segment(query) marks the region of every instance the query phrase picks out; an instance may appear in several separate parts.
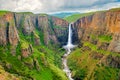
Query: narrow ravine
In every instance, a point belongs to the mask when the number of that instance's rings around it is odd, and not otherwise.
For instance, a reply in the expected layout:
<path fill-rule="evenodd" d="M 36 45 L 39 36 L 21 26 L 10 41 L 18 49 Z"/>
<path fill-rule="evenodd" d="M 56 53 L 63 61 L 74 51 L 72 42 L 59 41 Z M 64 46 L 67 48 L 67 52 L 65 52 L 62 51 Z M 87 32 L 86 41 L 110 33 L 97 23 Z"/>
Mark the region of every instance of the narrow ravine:
<path fill-rule="evenodd" d="M 69 29 L 68 40 L 67 45 L 63 46 L 64 50 L 65 48 L 67 52 L 63 55 L 62 61 L 64 68 L 63 70 L 66 74 L 69 79 L 70 80 L 74 80 L 71 75 L 71 72 L 67 64 L 67 56 L 71 53 L 71 49 L 75 47 L 76 46 L 72 44 L 72 32 L 71 25 L 73 24 L 69 24 Z"/>
<path fill-rule="evenodd" d="M 66 55 L 65 53 L 62 59 L 64 68 L 63 70 L 66 74 L 69 79 L 70 80 L 74 80 L 71 75 L 71 72 L 67 64 L 67 57 L 70 53 L 71 52 L 67 52 Z"/>

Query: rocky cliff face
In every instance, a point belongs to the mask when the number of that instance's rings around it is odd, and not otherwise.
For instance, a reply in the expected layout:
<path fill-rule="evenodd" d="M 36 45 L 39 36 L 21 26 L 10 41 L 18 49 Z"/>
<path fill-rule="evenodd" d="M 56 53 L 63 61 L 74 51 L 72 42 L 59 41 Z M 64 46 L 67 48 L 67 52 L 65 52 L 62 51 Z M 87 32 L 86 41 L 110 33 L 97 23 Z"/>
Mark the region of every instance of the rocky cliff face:
<path fill-rule="evenodd" d="M 24 41 L 20 41 L 26 36 L 26 37 L 31 43 L 33 40 L 34 45 L 40 45 L 42 43 L 46 44 L 44 45 L 55 44 L 65 44 L 67 40 L 67 32 L 68 22 L 59 18 L 54 17 L 46 15 L 46 14 L 41 15 L 37 14 L 27 13 L 19 13 L 7 12 L 0 16 L 0 45 L 5 45 L 9 44 L 15 47 L 12 48 L 12 53 L 16 53 L 15 50 L 18 43 L 19 42 L 23 43 L 22 42 Z M 23 48 L 21 52 L 22 52 L 23 56 L 30 54 L 31 50 L 25 47 L 26 48 Z"/>
<path fill-rule="evenodd" d="M 59 19 L 61 18 L 51 17 L 53 24 L 52 25 L 54 26 L 53 29 L 55 33 L 56 37 L 57 35 L 58 41 L 58 43 L 59 41 L 61 45 L 65 45 L 67 43 L 68 31 L 68 27 L 69 23 L 64 20 Z M 63 27 L 60 27 L 61 26 Z"/>
<path fill-rule="evenodd" d="M 61 35 L 60 37 L 59 33 L 65 37 L 65 36 L 67 33 L 66 31 L 68 26 L 68 22 L 66 21 L 55 17 L 49 16 L 45 14 L 41 15 L 25 14 L 15 14 L 16 22 L 18 28 L 22 28 L 23 33 L 28 34 L 29 34 L 35 30 L 37 29 L 41 32 L 43 33 L 44 37 L 44 42 L 46 45 L 49 44 L 50 40 L 51 41 L 54 43 L 58 43 L 60 42 L 59 37 L 61 40 Z M 60 30 L 56 30 L 57 26 L 59 29 Z M 63 33 L 64 31 L 65 35 Z M 64 40 L 63 44 L 65 42 Z"/>
<path fill-rule="evenodd" d="M 75 38 L 78 38 L 78 41 L 89 41 L 95 44 L 100 46 L 100 44 L 105 46 L 106 44 L 106 47 L 104 49 L 115 52 L 120 52 L 120 47 L 119 43 L 120 44 L 119 40 L 120 36 L 119 37 L 120 31 L 120 11 L 118 10 L 119 11 L 115 11 L 99 12 L 94 14 L 90 16 L 84 17 L 76 21 L 73 26 L 75 32 L 74 34 L 78 36 L 75 36 Z M 103 35 L 105 36 L 102 36 Z"/>
<path fill-rule="evenodd" d="M 8 14 L 4 14 L 4 15 L 0 17 L 0 35 L 1 39 L 0 37 L 0 43 L 1 45 L 5 45 L 9 43 L 13 45 L 13 46 L 17 45 L 17 44 L 19 40 L 19 38 L 17 30 L 15 24 L 15 22 L 13 13 L 6 13 Z"/>

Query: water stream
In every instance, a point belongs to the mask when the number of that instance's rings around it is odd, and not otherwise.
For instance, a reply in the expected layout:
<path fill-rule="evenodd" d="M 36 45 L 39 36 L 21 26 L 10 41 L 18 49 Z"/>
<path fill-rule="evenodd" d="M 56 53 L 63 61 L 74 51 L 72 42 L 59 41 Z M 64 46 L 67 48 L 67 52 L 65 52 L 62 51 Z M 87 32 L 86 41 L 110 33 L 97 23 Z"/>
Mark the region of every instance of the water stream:
<path fill-rule="evenodd" d="M 70 80 L 74 80 L 71 75 L 71 72 L 67 64 L 67 56 L 71 53 L 71 49 L 75 47 L 76 46 L 72 44 L 72 32 L 71 25 L 73 24 L 69 24 L 69 28 L 68 39 L 67 45 L 63 46 L 64 50 L 65 48 L 67 52 L 63 55 L 62 61 L 64 68 L 63 70 L 66 74 L 69 79 Z"/>

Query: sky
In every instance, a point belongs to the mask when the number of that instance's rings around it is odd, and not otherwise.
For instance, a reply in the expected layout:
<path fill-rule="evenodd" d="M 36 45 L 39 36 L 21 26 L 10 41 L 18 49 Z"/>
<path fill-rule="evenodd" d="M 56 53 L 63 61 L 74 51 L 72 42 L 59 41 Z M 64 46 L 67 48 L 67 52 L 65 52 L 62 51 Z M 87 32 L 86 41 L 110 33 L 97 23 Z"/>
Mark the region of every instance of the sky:
<path fill-rule="evenodd" d="M 53 13 L 66 12 L 78 12 L 82 13 L 94 11 L 103 10 L 107 10 L 111 8 L 113 8 L 120 7 L 120 0 L 0 0 L 0 10 L 7 10 L 17 12 L 26 12 L 41 13 L 51 13 L 49 14 Z"/>

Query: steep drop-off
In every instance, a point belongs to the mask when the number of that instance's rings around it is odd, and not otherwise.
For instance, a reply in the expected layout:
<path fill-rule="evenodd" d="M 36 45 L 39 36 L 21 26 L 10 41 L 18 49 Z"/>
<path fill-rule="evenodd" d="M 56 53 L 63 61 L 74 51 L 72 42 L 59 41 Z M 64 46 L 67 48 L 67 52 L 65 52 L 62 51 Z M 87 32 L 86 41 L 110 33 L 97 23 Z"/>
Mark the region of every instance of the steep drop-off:
<path fill-rule="evenodd" d="M 117 52 L 120 52 L 119 38 L 120 32 L 120 10 L 114 11 L 113 11 L 110 10 L 106 12 L 96 13 L 91 16 L 84 17 L 78 20 L 74 23 L 74 27 L 75 27 L 77 33 L 74 34 L 78 35 L 78 40 L 81 41 L 79 40 L 84 41 L 88 41 L 92 42 L 92 41 L 94 42 L 95 41 L 97 46 L 98 44 L 100 48 L 101 47 L 103 46 L 101 46 L 102 44 L 98 42 L 100 42 L 109 43 L 107 47 L 106 46 L 106 50 Z"/>
<path fill-rule="evenodd" d="M 75 80 L 119 80 L 120 78 L 120 40 L 120 9 L 114 9 L 104 12 L 97 12 L 90 16 L 83 17 L 77 20 L 73 25 L 74 37 L 73 35 L 74 43 L 79 43 L 78 48 L 74 50 L 72 54 L 69 56 L 68 60 L 68 64 L 71 70 L 72 70 L 72 74 Z"/>

